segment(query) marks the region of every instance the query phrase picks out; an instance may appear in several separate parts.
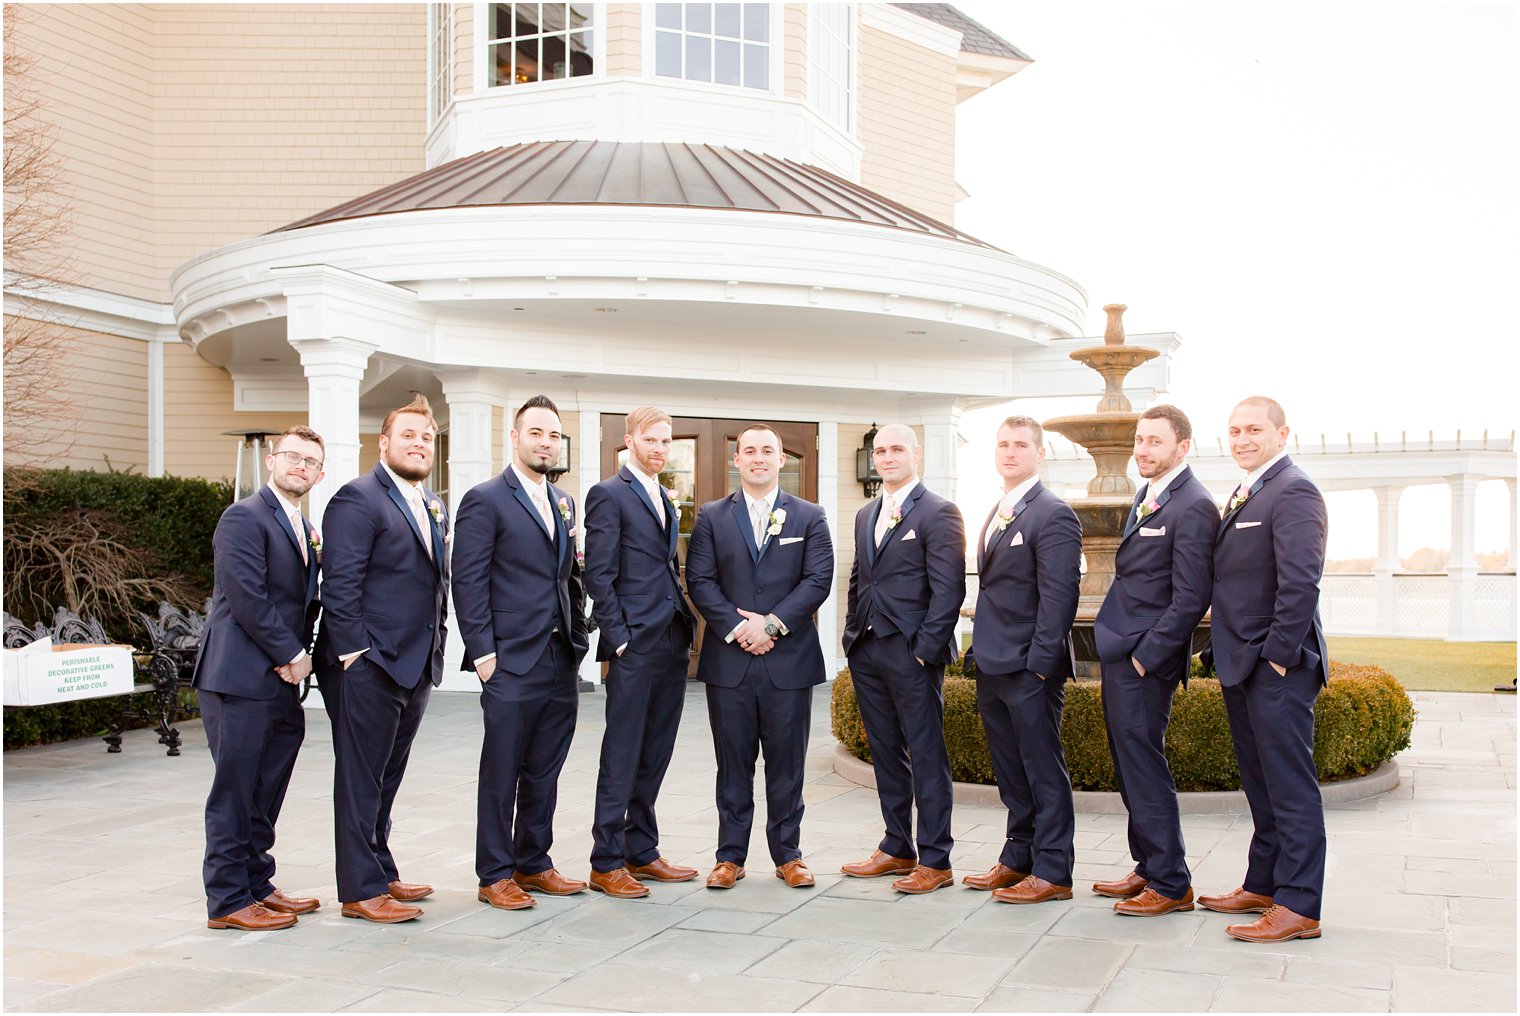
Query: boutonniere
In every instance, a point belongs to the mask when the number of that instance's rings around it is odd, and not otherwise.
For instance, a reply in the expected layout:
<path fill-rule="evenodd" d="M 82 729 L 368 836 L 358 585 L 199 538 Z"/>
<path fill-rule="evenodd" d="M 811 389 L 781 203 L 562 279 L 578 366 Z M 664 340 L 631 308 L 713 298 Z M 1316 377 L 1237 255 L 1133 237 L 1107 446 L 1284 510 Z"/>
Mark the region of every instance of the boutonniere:
<path fill-rule="evenodd" d="M 1003 532 L 1016 519 L 1016 513 L 1012 506 L 1004 506 L 999 509 L 994 522 L 994 534 Z"/>
<path fill-rule="evenodd" d="M 320 534 L 315 527 L 311 527 L 308 539 L 309 545 L 314 556 L 320 562 L 322 551 L 322 540 Z"/>
<path fill-rule="evenodd" d="M 1137 510 L 1137 521 L 1143 521 L 1159 509 L 1159 504 L 1153 499 L 1141 504 Z"/>
<path fill-rule="evenodd" d="M 675 520 L 679 522 L 681 515 L 681 505 L 679 492 L 674 488 L 667 488 L 665 492 Z"/>
<path fill-rule="evenodd" d="M 557 502 L 558 511 L 561 517 L 568 526 L 571 522 L 572 516 L 570 505 L 566 497 L 560 497 Z"/>
<path fill-rule="evenodd" d="M 436 497 L 428 503 L 428 510 L 435 523 L 442 525 L 444 520 L 444 511 L 441 503 Z"/>
<path fill-rule="evenodd" d="M 897 526 L 901 520 L 902 516 L 901 506 L 894 503 L 892 511 L 888 517 L 887 525 L 886 527 L 889 531 Z"/>
<path fill-rule="evenodd" d="M 1234 511 L 1249 498 L 1249 493 L 1243 494 L 1236 492 L 1231 498 L 1228 504 L 1225 514 L 1228 514 Z"/>
<path fill-rule="evenodd" d="M 787 516 L 786 510 L 778 508 L 769 514 L 769 525 L 767 529 L 767 535 L 776 536 L 781 532 Z"/>

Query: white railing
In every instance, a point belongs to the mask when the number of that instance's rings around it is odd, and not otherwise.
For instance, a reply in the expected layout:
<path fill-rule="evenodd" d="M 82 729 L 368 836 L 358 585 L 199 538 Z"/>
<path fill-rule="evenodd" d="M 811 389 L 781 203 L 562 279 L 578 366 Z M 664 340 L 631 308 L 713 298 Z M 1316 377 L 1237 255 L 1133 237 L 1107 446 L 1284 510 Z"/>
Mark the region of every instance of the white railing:
<path fill-rule="evenodd" d="M 1453 580 L 1447 574 L 1396 574 L 1384 582 L 1369 574 L 1326 574 L 1321 581 L 1321 616 L 1329 635 L 1431 638 L 1442 639 L 1453 636 L 1452 602 Z M 1513 641 L 1516 637 L 1516 577 L 1514 573 L 1487 573 L 1476 576 L 1472 609 L 1472 626 L 1465 636 L 1470 639 L 1488 641 Z"/>

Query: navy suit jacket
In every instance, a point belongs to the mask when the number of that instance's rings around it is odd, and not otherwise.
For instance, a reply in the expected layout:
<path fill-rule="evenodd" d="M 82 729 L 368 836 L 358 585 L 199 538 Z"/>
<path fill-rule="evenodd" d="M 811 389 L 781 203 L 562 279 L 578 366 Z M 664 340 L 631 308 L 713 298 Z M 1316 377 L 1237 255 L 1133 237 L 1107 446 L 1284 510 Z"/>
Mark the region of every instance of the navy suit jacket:
<path fill-rule="evenodd" d="M 703 505 L 695 521 L 688 548 L 687 583 L 693 604 L 708 623 L 696 678 L 718 687 L 738 687 L 752 663 L 759 665 L 777 688 L 804 688 L 826 680 L 822 651 L 813 617 L 831 592 L 834 570 L 833 546 L 823 508 L 779 491 L 772 509 L 786 512 L 779 534 L 767 535 L 764 545 L 757 548 L 746 499 L 741 491 Z M 774 613 L 787 630 L 764 656 L 752 655 L 726 637 L 742 619 L 740 608 L 764 615 Z"/>
<path fill-rule="evenodd" d="M 1218 506 L 1188 466 L 1183 468 L 1157 499 L 1158 508 L 1123 537 L 1116 555 L 1116 576 L 1095 619 L 1095 642 L 1101 662 L 1119 664 L 1134 656 L 1150 675 L 1186 682 L 1192 650 L 1192 635 L 1209 605 L 1213 584 L 1213 547 L 1219 531 Z M 1135 507 L 1148 498 L 1149 484 L 1136 495 Z"/>
<path fill-rule="evenodd" d="M 900 521 L 886 533 L 879 549 L 873 541 L 875 526 L 884 501 L 881 496 L 859 509 L 855 521 L 855 551 L 848 591 L 846 623 L 842 643 L 846 654 L 868 628 L 883 636 L 900 632 L 906 637 L 913 655 L 931 666 L 952 663 L 960 654 L 955 642 L 955 628 L 965 597 L 965 532 L 962 517 L 955 505 L 924 487 L 919 480 L 912 496 L 899 505 Z"/>
<path fill-rule="evenodd" d="M 1303 471 L 1286 456 L 1264 474 L 1235 511 L 1226 514 L 1220 524 L 1215 542 L 1211 658 L 1223 686 L 1246 681 L 1262 658 L 1287 668 L 1303 667 L 1316 672 L 1323 683 L 1328 680 L 1328 655 L 1318 610 L 1319 582 L 1323 573 L 1328 514 L 1320 491 Z"/>
<path fill-rule="evenodd" d="M 420 531 L 410 508 L 383 465 L 377 463 L 373 470 L 345 484 L 332 498 L 324 513 L 323 599 L 324 611 L 318 643 L 318 660 L 327 666 L 341 666 L 338 657 L 367 648 L 364 660 L 383 669 L 397 685 L 414 689 L 425 673 L 435 686 L 442 681 L 448 593 L 448 520 L 440 499 L 423 487 L 424 504 L 437 506 L 441 521 L 429 510 L 427 532 Z M 434 555 L 430 559 L 423 540 L 430 541 Z"/>
<path fill-rule="evenodd" d="M 273 699 L 285 685 L 273 668 L 290 662 L 309 646 L 318 607 L 318 556 L 310 546 L 311 530 L 303 517 L 299 536 L 292 528 L 279 497 L 268 485 L 225 509 L 214 532 L 214 590 L 211 610 L 205 626 L 194 669 L 194 686 L 219 693 L 258 699 Z M 303 564 L 298 539 L 308 544 L 308 561 Z"/>
<path fill-rule="evenodd" d="M 618 646 L 628 643 L 631 651 L 644 651 L 653 645 L 677 617 L 685 618 L 689 641 L 692 617 L 680 584 L 677 552 L 678 524 L 675 509 L 668 500 L 662 508 L 667 524 L 662 526 L 654 504 L 626 465 L 613 476 L 591 487 L 585 498 L 585 589 L 593 600 L 593 618 L 600 632 L 597 660 L 615 659 Z"/>
<path fill-rule="evenodd" d="M 556 626 L 569 637 L 578 664 L 589 648 L 584 613 L 584 588 L 575 548 L 577 514 L 573 500 L 550 482 L 546 491 L 556 531 L 552 541 L 518 474 L 510 466 L 500 475 L 478 485 L 465 494 L 456 513 L 451 568 L 456 615 L 466 649 L 461 669 L 474 672 L 474 660 L 496 653 L 498 673 L 527 674 L 542 655 Z"/>
<path fill-rule="evenodd" d="M 1071 506 L 1036 481 L 1015 509 L 1014 519 L 987 545 L 986 534 L 995 524 L 998 504 L 991 511 L 979 534 L 979 588 L 973 632 L 972 652 L 979 674 L 1010 674 L 1028 669 L 1049 679 L 1063 680 L 1072 674 L 1070 631 L 1078 606 L 1080 580 L 1081 526 Z"/>

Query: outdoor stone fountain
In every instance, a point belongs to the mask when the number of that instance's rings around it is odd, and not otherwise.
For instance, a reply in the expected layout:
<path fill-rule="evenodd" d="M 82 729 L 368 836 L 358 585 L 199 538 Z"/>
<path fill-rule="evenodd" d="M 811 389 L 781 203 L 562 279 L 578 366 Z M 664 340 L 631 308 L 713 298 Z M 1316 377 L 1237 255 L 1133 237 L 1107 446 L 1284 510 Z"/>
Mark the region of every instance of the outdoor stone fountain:
<path fill-rule="evenodd" d="M 1136 367 L 1160 354 L 1157 350 L 1126 346 L 1122 320 L 1125 304 L 1108 304 L 1103 307 L 1108 317 L 1102 345 L 1074 350 L 1069 356 L 1098 372 L 1104 378 L 1105 390 L 1094 413 L 1054 418 L 1044 422 L 1043 426 L 1083 447 L 1095 459 L 1097 474 L 1088 484 L 1087 496 L 1070 502 L 1082 525 L 1085 570 L 1081 580 L 1079 605 L 1073 632 L 1077 679 L 1100 679 L 1092 624 L 1115 575 L 1115 558 L 1137 488 L 1125 471 L 1132 454 L 1135 428 L 1140 416 L 1123 393 L 1124 378 Z M 1194 650 L 1207 643 L 1207 619 L 1195 634 Z"/>

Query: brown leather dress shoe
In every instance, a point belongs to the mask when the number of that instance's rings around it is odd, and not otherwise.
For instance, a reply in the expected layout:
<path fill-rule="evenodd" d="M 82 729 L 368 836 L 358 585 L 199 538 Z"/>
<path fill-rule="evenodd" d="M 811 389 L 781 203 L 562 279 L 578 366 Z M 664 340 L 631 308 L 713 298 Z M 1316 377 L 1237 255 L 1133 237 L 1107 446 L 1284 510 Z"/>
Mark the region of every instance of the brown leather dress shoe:
<path fill-rule="evenodd" d="M 1071 900 L 1073 895 L 1071 886 L 1058 886 L 1036 876 L 1031 875 L 1016 885 L 996 890 L 992 897 L 999 902 L 1017 904 L 1033 904 L 1056 900 Z"/>
<path fill-rule="evenodd" d="M 1272 897 L 1246 891 L 1242 888 L 1237 888 L 1229 893 L 1221 895 L 1202 895 L 1197 897 L 1197 903 L 1206 909 L 1227 914 L 1264 913 L 1273 905 Z"/>
<path fill-rule="evenodd" d="M 387 894 L 394 900 L 409 903 L 423 899 L 430 895 L 434 892 L 434 887 L 422 884 L 412 884 L 399 881 L 393 881 L 388 884 Z"/>
<path fill-rule="evenodd" d="M 270 895 L 259 902 L 264 908 L 279 913 L 297 915 L 309 913 L 318 909 L 320 905 L 320 900 L 316 898 L 297 898 L 288 896 L 276 889 L 271 891 Z"/>
<path fill-rule="evenodd" d="M 1276 943 L 1296 939 L 1313 939 L 1321 936 L 1320 922 L 1295 913 L 1280 905 L 1273 905 L 1259 918 L 1251 924 L 1232 925 L 1226 927 L 1226 933 L 1232 937 L 1243 941 Z"/>
<path fill-rule="evenodd" d="M 909 875 L 892 883 L 892 888 L 897 892 L 911 895 L 926 894 L 943 887 L 953 885 L 953 871 L 949 869 L 934 869 L 918 864 Z"/>
<path fill-rule="evenodd" d="M 746 877 L 745 869 L 733 862 L 718 862 L 706 880 L 706 887 L 717 889 L 729 889 L 734 887 L 738 881 Z"/>
<path fill-rule="evenodd" d="M 1182 898 L 1167 898 L 1148 886 L 1143 891 L 1130 899 L 1122 899 L 1115 903 L 1113 909 L 1118 914 L 1132 916 L 1160 916 L 1168 913 L 1190 911 L 1194 910 L 1194 899 L 1192 889 L 1186 890 Z"/>
<path fill-rule="evenodd" d="M 515 910 L 530 908 L 537 904 L 517 883 L 510 879 L 502 879 L 488 886 L 479 887 L 477 894 L 478 900 L 498 909 Z"/>
<path fill-rule="evenodd" d="M 814 877 L 805 863 L 801 858 L 796 858 L 776 868 L 776 877 L 782 879 L 788 887 L 795 888 L 811 887 L 815 885 Z"/>
<path fill-rule="evenodd" d="M 398 902 L 388 895 L 383 894 L 367 900 L 355 902 L 345 902 L 341 904 L 341 915 L 345 918 L 355 918 L 383 924 L 399 923 L 417 918 L 423 913 L 421 908 Z"/>
<path fill-rule="evenodd" d="M 219 918 L 208 919 L 207 924 L 208 929 L 233 929 L 249 931 L 266 931 L 288 928 L 298 923 L 297 917 L 293 914 L 276 912 L 256 903 Z"/>
<path fill-rule="evenodd" d="M 697 877 L 699 873 L 697 869 L 674 865 L 662 856 L 645 865 L 628 866 L 627 870 L 634 879 L 673 883 L 688 881 Z"/>
<path fill-rule="evenodd" d="M 587 888 L 587 883 L 566 877 L 553 868 L 531 874 L 515 872 L 511 880 L 526 891 L 543 893 L 547 895 L 560 896 L 572 895 L 581 892 Z"/>
<path fill-rule="evenodd" d="M 847 863 L 841 866 L 840 871 L 847 876 L 859 878 L 871 878 L 889 875 L 906 875 L 916 871 L 916 859 L 893 857 L 878 849 L 865 861 Z"/>
<path fill-rule="evenodd" d="M 619 868 L 609 872 L 599 872 L 594 869 L 589 874 L 589 888 L 613 898 L 631 899 L 649 895 L 650 890 L 632 877 L 627 868 Z"/>
<path fill-rule="evenodd" d="M 1092 890 L 1095 894 L 1118 899 L 1129 899 L 1138 895 L 1149 886 L 1148 880 L 1139 875 L 1137 871 L 1132 871 L 1117 881 L 1101 881 L 1093 883 Z"/>
<path fill-rule="evenodd" d="M 1029 877 L 1029 873 L 1018 871 L 998 863 L 984 873 L 973 874 L 963 877 L 962 884 L 972 889 L 983 891 L 992 891 L 1014 885 Z"/>

